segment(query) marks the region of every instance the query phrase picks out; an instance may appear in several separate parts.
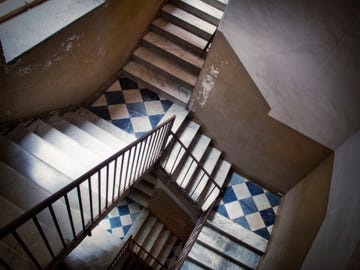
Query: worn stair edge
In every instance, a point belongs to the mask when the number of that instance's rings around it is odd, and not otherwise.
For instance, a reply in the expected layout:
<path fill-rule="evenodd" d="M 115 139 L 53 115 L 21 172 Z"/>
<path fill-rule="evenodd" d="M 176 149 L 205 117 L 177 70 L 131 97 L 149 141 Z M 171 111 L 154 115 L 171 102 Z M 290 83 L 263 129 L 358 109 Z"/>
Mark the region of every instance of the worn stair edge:
<path fill-rule="evenodd" d="M 226 236 L 246 245 L 249 248 L 260 254 L 264 254 L 267 248 L 268 240 L 265 239 L 243 227 L 237 224 L 217 213 L 213 212 L 212 216 L 208 219 L 206 224 L 219 231 Z"/>
<path fill-rule="evenodd" d="M 213 6 L 214 7 L 223 11 L 225 11 L 226 8 L 228 3 L 228 0 L 201 0 Z"/>
<path fill-rule="evenodd" d="M 193 73 L 182 66 L 162 55 L 145 47 L 138 47 L 133 54 L 133 57 L 135 61 L 162 75 L 186 88 L 191 89 L 195 87 L 197 80 L 197 76 Z"/>
<path fill-rule="evenodd" d="M 205 49 L 207 45 L 208 41 L 170 22 L 162 18 L 159 18 L 152 22 L 152 27 L 153 31 L 163 35 L 182 46 L 184 46 L 193 52 L 201 55 Z"/>
<path fill-rule="evenodd" d="M 171 22 L 207 40 L 210 40 L 212 36 L 216 30 L 216 26 L 215 26 L 200 18 L 182 9 L 171 4 L 167 4 L 162 7 L 161 11 L 162 17 L 164 17 Z"/>
<path fill-rule="evenodd" d="M 133 61 L 131 61 L 123 68 L 123 72 L 126 76 L 135 81 L 140 82 L 144 84 L 151 90 L 161 95 L 163 95 L 172 101 L 177 103 L 183 107 L 186 107 L 191 97 L 192 91 L 181 86 L 171 81 L 165 77 L 149 69 L 148 68 Z"/>
<path fill-rule="evenodd" d="M 147 208 L 149 204 L 149 201 L 150 197 L 146 194 L 139 190 L 135 188 L 127 195 L 127 199 L 128 198 L 142 206 L 142 207 Z"/>
<path fill-rule="evenodd" d="M 200 72 L 204 64 L 204 59 L 196 54 L 185 48 L 180 46 L 168 39 L 157 33 L 151 31 L 145 35 L 142 40 L 143 42 L 143 46 L 147 47 L 158 52 L 162 54 L 166 57 L 170 59 L 187 68 L 193 72 L 198 75 Z"/>
<path fill-rule="evenodd" d="M 176 104 L 172 104 L 171 106 L 165 114 L 158 124 L 159 125 L 161 124 L 170 118 L 175 115 L 176 117 L 171 130 L 175 135 L 184 122 L 189 113 L 190 112 Z"/>

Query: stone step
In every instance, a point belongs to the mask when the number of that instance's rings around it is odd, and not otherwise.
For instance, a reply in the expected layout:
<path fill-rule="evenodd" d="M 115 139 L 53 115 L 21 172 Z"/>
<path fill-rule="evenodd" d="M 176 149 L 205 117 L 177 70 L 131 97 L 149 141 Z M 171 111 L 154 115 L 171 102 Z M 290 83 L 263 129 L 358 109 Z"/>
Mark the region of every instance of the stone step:
<path fill-rule="evenodd" d="M 158 222 L 156 222 L 156 223 L 152 228 L 150 232 L 147 236 L 145 241 L 142 245 L 142 246 L 146 251 L 150 252 L 156 242 L 162 231 L 164 227 L 164 225 Z M 143 259 L 145 261 L 150 261 L 150 255 L 149 257 L 144 254 L 141 252 L 139 253 L 138 253 Z M 154 255 L 152 254 L 151 254 L 152 256 Z"/>
<path fill-rule="evenodd" d="M 225 11 L 226 7 L 228 3 L 228 0 L 202 0 L 202 1 L 207 3 L 218 9 Z"/>
<path fill-rule="evenodd" d="M 18 126 L 6 135 L 6 136 L 19 145 L 25 150 L 44 162 L 48 163 L 48 164 L 69 177 L 73 179 L 76 179 L 86 172 L 87 168 L 79 163 L 71 157 L 67 155 L 59 149 L 55 147 L 40 137 L 33 133 L 28 131 L 21 126 Z"/>
<path fill-rule="evenodd" d="M 24 256 L 20 256 L 18 251 L 13 249 L 10 247 L 5 243 L 1 241 L 0 242 L 0 253 L 1 257 L 11 268 L 12 269 L 20 269 L 33 270 L 38 269 L 28 258 Z M 0 268 L 4 270 L 6 269 L 4 268 Z"/>
<path fill-rule="evenodd" d="M 190 112 L 176 104 L 172 104 L 171 106 L 160 121 L 158 125 L 162 124 L 164 122 L 170 118 L 175 115 L 176 117 L 172 127 L 171 131 L 176 134 L 181 126 L 182 126 L 186 118 L 189 113 Z"/>
<path fill-rule="evenodd" d="M 135 188 L 145 194 L 150 197 L 152 197 L 154 193 L 154 186 L 153 184 L 149 182 L 144 178 L 136 184 Z"/>
<path fill-rule="evenodd" d="M 192 179 L 185 189 L 186 189 L 188 194 L 195 200 L 197 200 L 201 194 L 201 193 L 205 188 L 209 179 L 209 177 L 204 173 L 204 170 L 208 173 L 210 175 L 211 175 L 216 165 L 219 160 L 221 153 L 219 150 L 213 147 L 210 147 L 205 157 L 204 158 L 204 162 L 202 168 L 204 169 L 199 170 L 193 175 Z"/>
<path fill-rule="evenodd" d="M 216 26 L 215 26 L 200 18 L 182 9 L 171 4 L 167 4 L 162 7 L 161 11 L 162 17 L 166 18 L 169 21 L 207 40 L 210 40 L 216 30 Z"/>
<path fill-rule="evenodd" d="M 19 146 L 8 139 L 0 135 L 0 159 L 5 163 L 22 174 L 24 176 L 33 182 L 42 187 L 49 192 L 54 193 L 58 191 L 64 187 L 72 181 L 70 178 L 61 173 L 57 170 L 27 152 Z M 56 179 L 56 182 L 51 180 Z"/>
<path fill-rule="evenodd" d="M 252 250 L 259 254 L 264 254 L 266 250 L 268 242 L 267 240 L 263 238 L 249 230 L 239 225 L 217 213 L 214 212 L 212 216 L 207 220 L 206 224 L 217 230 L 222 234 L 234 240 L 243 244 Z"/>
<path fill-rule="evenodd" d="M 203 211 L 206 211 L 210 206 L 217 198 L 220 193 L 220 191 L 213 183 L 209 182 L 208 185 L 204 191 L 204 194 L 202 194 L 204 202 L 203 202 L 201 207 Z M 231 164 L 225 160 L 221 160 L 218 168 L 217 169 L 213 179 L 215 180 L 219 187 L 223 187 L 226 180 L 229 175 L 231 167 Z"/>
<path fill-rule="evenodd" d="M 35 121 L 30 125 L 25 128 L 34 133 L 64 152 L 64 153 L 73 158 L 78 162 L 85 166 L 85 167 L 90 169 L 100 163 L 101 161 L 97 156 L 83 147 L 75 141 L 52 127 L 46 123 L 39 119 Z"/>
<path fill-rule="evenodd" d="M 47 123 L 51 126 L 77 142 L 82 146 L 90 151 L 96 155 L 102 160 L 107 158 L 113 154 L 114 150 L 102 142 L 92 136 L 78 127 L 70 123 L 56 114 L 49 119 L 48 118 Z"/>
<path fill-rule="evenodd" d="M 208 41 L 176 25 L 171 23 L 163 18 L 157 18 L 152 24 L 152 30 L 166 37 L 182 46 L 187 48 L 193 52 L 201 55 L 205 49 L 207 45 Z"/>
<path fill-rule="evenodd" d="M 127 234 L 125 235 L 124 240 L 125 241 L 130 238 L 131 235 L 133 238 L 138 234 L 144 223 L 149 215 L 148 209 L 147 211 L 146 208 L 143 208 L 140 212 L 135 221 L 130 228 Z"/>
<path fill-rule="evenodd" d="M 171 234 L 169 230 L 163 228 L 163 229 L 161 232 L 161 233 L 154 244 L 150 252 L 154 258 L 159 258 L 160 253 L 170 235 Z M 154 260 L 150 260 L 149 265 L 154 266 L 156 265 L 156 262 Z"/>
<path fill-rule="evenodd" d="M 219 269 L 238 270 L 244 270 L 247 268 L 244 268 L 237 264 L 225 258 L 216 252 L 212 250 L 207 248 L 203 245 L 198 242 L 195 242 L 188 256 L 191 260 L 196 262 L 196 263 L 202 267 L 204 267 L 207 269 L 211 269 L 215 270 Z"/>
<path fill-rule="evenodd" d="M 135 188 L 127 195 L 127 199 L 128 198 L 132 200 L 140 205 L 145 208 L 147 208 L 149 204 L 149 201 L 150 197 L 146 194 L 139 190 Z"/>
<path fill-rule="evenodd" d="M 196 263 L 189 260 L 185 260 L 181 268 L 181 270 L 205 270 L 208 268 L 204 268 L 199 265 L 196 264 Z"/>
<path fill-rule="evenodd" d="M 168 39 L 152 31 L 151 31 L 145 35 L 142 40 L 143 42 L 143 46 L 150 48 L 157 51 L 157 52 L 162 54 L 166 57 L 182 65 L 190 70 L 196 74 L 199 74 L 202 68 L 204 63 L 204 59 L 196 54 L 183 47 L 180 46 Z"/>
<path fill-rule="evenodd" d="M 197 80 L 197 76 L 193 73 L 185 68 L 181 65 L 175 63 L 166 57 L 162 55 L 144 47 L 140 47 L 132 54 L 135 61 L 145 66 L 166 77 L 172 80 L 186 88 L 193 89 L 195 85 Z"/>
<path fill-rule="evenodd" d="M 168 155 L 168 156 L 164 162 L 163 166 L 166 171 L 170 174 L 172 174 L 185 156 L 186 152 L 184 148 L 182 147 L 180 143 L 176 142 L 172 148 L 171 151 Z M 190 120 L 185 119 L 182 130 L 178 137 L 179 139 L 183 144 L 186 148 L 189 148 L 200 128 L 200 125 Z"/>
<path fill-rule="evenodd" d="M 135 136 L 126 132 L 107 121 L 99 117 L 88 110 L 84 108 L 81 108 L 76 111 L 76 115 L 77 114 L 96 125 L 120 140 L 127 144 L 129 144 L 136 140 Z"/>
<path fill-rule="evenodd" d="M 177 241 L 177 237 L 175 235 L 171 234 L 170 234 L 165 243 L 162 249 L 161 249 L 160 253 L 158 257 L 159 262 L 165 265 L 166 261 L 168 258 L 175 245 Z"/>
<path fill-rule="evenodd" d="M 219 254 L 224 257 L 244 267 L 251 269 L 256 269 L 260 259 L 260 255 L 250 250 L 244 246 L 237 242 L 220 233 L 212 228 L 208 226 L 204 226 L 201 231 L 197 240 L 199 242 L 203 245 Z"/>
<path fill-rule="evenodd" d="M 148 216 L 141 228 L 135 236 L 134 239 L 139 245 L 143 245 L 147 237 L 151 231 L 156 222 L 156 218 L 152 216 Z"/>
<path fill-rule="evenodd" d="M 200 0 L 171 0 L 172 3 L 181 8 L 208 22 L 216 26 L 218 25 L 223 15 L 223 11 L 212 6 Z"/>
<path fill-rule="evenodd" d="M 71 112 L 64 114 L 62 117 L 70 123 L 78 127 L 92 136 L 110 147 L 110 148 L 115 149 L 116 152 L 124 148 L 127 144 L 123 142 L 117 138 L 96 125 L 89 121 L 88 121 L 80 115 L 78 115 L 72 112 Z"/>
<path fill-rule="evenodd" d="M 124 75 L 135 81 L 145 84 L 145 86 L 157 93 L 163 95 L 172 101 L 177 103 L 183 107 L 185 107 L 189 101 L 192 93 L 192 91 L 183 87 L 168 79 L 164 75 L 158 74 L 152 70 L 144 66 L 133 61 L 130 61 L 123 69 Z"/>

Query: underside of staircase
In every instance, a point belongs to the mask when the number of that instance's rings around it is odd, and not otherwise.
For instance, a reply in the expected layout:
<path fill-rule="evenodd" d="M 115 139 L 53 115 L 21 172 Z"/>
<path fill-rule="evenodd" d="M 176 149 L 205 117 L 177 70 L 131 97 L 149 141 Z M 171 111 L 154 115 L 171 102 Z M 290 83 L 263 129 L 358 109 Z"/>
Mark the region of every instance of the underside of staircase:
<path fill-rule="evenodd" d="M 49 266 L 53 269 L 106 269 L 116 260 L 113 269 L 162 269 L 179 237 L 147 209 L 161 181 L 188 211 L 208 215 L 221 194 L 231 171 L 231 164 L 223 159 L 220 150 L 211 145 L 211 139 L 202 133 L 200 125 L 188 117 L 188 112 L 185 108 L 189 101 L 213 38 L 226 6 L 228 0 L 171 0 L 161 8 L 161 15 L 152 22 L 151 29 L 142 39 L 141 46 L 134 51 L 130 62 L 122 69 L 122 74 L 175 102 L 166 113 L 158 126 L 164 125 L 175 116 L 169 135 L 164 142 L 165 151 L 154 168 L 153 173 L 138 178 L 129 190 L 116 181 L 117 162 L 113 162 L 97 173 L 98 178 L 89 177 L 88 181 L 52 205 L 50 211 L 43 211 L 22 225 L 17 231 L 2 238 L 0 242 L 0 265 L 4 262 L 4 269 L 41 269 Z M 62 114 L 54 113 L 45 118 L 32 120 L 1 131 L 0 140 L 0 172 L 1 176 L 0 199 L 0 228 L 5 227 L 31 209 L 35 207 L 96 167 L 102 162 L 135 142 L 136 138 L 85 109 L 80 109 Z M 173 265 L 170 269 L 240 269 L 256 269 L 260 256 L 266 251 L 267 241 L 253 233 L 226 221 L 214 212 L 205 223 L 193 225 L 199 230 L 188 241 L 188 249 L 180 267 Z M 99 226 L 91 227 L 90 231 L 65 251 L 61 249 L 73 240 L 74 236 L 85 228 L 85 224 L 92 221 L 94 213 L 104 216 L 113 206 L 116 190 L 122 191 L 122 198 L 129 198 L 144 207 L 124 239 L 115 238 Z M 164 132 L 141 142 L 132 153 L 124 154 L 121 164 L 130 167 L 147 162 L 151 155 L 141 156 L 155 138 L 164 138 Z M 127 169 L 125 178 L 138 174 Z M 112 185 L 98 179 L 114 179 Z M 81 194 L 89 194 L 87 199 L 81 199 Z M 61 255 L 53 265 L 57 253 Z M 119 257 L 118 252 L 124 249 L 123 254 Z M 69 216 L 75 225 L 68 222 Z M 109 205 L 105 212 L 100 210 Z M 55 223 L 54 215 L 59 217 Z"/>

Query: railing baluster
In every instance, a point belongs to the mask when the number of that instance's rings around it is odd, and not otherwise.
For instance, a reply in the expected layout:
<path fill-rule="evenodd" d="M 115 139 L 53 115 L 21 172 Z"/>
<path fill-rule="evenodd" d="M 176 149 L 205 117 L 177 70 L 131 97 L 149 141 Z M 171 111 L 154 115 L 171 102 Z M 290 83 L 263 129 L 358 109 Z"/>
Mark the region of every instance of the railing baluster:
<path fill-rule="evenodd" d="M 129 181 L 128 180 L 128 174 L 130 163 L 131 157 L 131 153 L 133 148 L 130 148 L 128 152 L 128 157 L 126 167 L 125 182 L 125 188 L 129 187 L 127 185 Z"/>
<path fill-rule="evenodd" d="M 142 172 L 143 174 L 146 170 L 149 158 L 149 154 L 151 151 L 152 145 L 154 140 L 155 134 L 153 133 L 150 137 L 149 135 L 148 142 L 148 147 L 146 151 L 146 154 L 144 162 L 144 167 Z"/>
<path fill-rule="evenodd" d="M 159 133 L 157 132 L 152 135 L 151 143 L 149 147 L 148 153 L 148 157 L 145 160 L 145 171 L 149 166 L 150 162 L 153 152 L 154 145 L 156 141 L 156 139 Z"/>
<path fill-rule="evenodd" d="M 121 194 L 121 187 L 123 183 L 123 170 L 124 156 L 124 152 L 121 156 L 121 163 L 119 176 L 119 180 L 118 195 L 120 198 Z"/>
<path fill-rule="evenodd" d="M 13 231 L 12 234 L 16 240 L 17 241 L 28 256 L 38 269 L 42 269 L 42 268 L 39 263 L 33 255 L 29 249 L 26 245 L 25 243 L 17 233 L 16 231 Z"/>
<path fill-rule="evenodd" d="M 112 200 L 113 204 L 114 202 L 115 196 L 116 180 L 117 164 L 117 157 L 114 161 L 114 171 L 113 175 L 114 173 L 113 182 L 113 187 L 112 194 L 113 192 Z"/>
<path fill-rule="evenodd" d="M 179 150 L 177 154 L 174 162 L 170 170 L 170 174 L 172 174 L 174 170 L 176 167 L 176 165 L 175 167 L 178 158 L 180 154 L 182 149 L 180 145 L 179 146 Z"/>
<path fill-rule="evenodd" d="M 57 232 L 58 232 L 59 236 L 64 248 L 66 248 L 66 244 L 62 233 L 56 216 L 53 208 L 52 205 L 49 205 L 49 207 L 50 213 L 54 222 Z"/>
<path fill-rule="evenodd" d="M 85 224 L 84 213 L 82 201 L 80 186 L 77 186 L 77 192 L 79 204 L 81 216 L 82 226 L 83 226 L 83 230 L 85 230 Z"/>
<path fill-rule="evenodd" d="M 99 217 L 101 214 L 101 168 L 98 172 L 98 207 Z"/>
<path fill-rule="evenodd" d="M 141 169 L 141 164 L 140 164 L 142 161 L 143 154 L 144 148 L 143 150 L 144 146 L 143 140 L 140 144 L 140 148 L 137 160 L 137 164 L 135 170 L 135 178 L 139 178 L 139 174 Z"/>
<path fill-rule="evenodd" d="M 76 237 L 75 229 L 72 216 L 71 210 L 68 197 L 67 192 L 64 196 L 66 204 L 66 206 L 69 218 L 72 231 L 73 235 L 74 240 Z"/>
<path fill-rule="evenodd" d="M 192 167 L 192 166 L 195 161 L 195 160 L 190 157 L 188 157 L 192 159 L 191 163 L 186 172 L 186 173 L 181 182 L 180 184 L 181 188 L 189 172 Z"/>
<path fill-rule="evenodd" d="M 105 202 L 105 208 L 109 207 L 108 206 L 108 201 L 109 185 L 109 166 L 107 163 L 106 168 L 106 187 Z"/>
<path fill-rule="evenodd" d="M 161 147 L 161 140 L 163 136 L 164 134 L 165 136 L 165 127 L 164 127 L 159 131 L 161 132 L 157 132 L 157 135 L 155 139 L 155 143 L 153 148 L 152 149 L 152 154 L 150 159 L 149 157 L 149 161 L 148 164 L 152 164 L 155 160 L 156 158 L 157 160 L 158 153 Z"/>
<path fill-rule="evenodd" d="M 205 175 L 204 171 L 200 179 L 197 183 L 193 190 L 192 194 L 189 196 L 192 197 L 195 192 L 202 181 L 204 176 L 205 176 Z M 189 187 L 190 190 L 188 191 L 190 191 L 192 187 Z M 193 199 L 196 201 L 194 198 Z"/>
<path fill-rule="evenodd" d="M 135 162 L 137 150 L 138 148 L 137 146 L 139 145 L 136 145 L 132 148 L 134 149 L 133 153 L 134 152 L 133 154 L 131 166 L 130 177 L 129 176 L 130 180 L 130 187 L 133 184 L 134 180 L 134 174 L 133 176 Z"/>
<path fill-rule="evenodd" d="M 89 195 L 90 211 L 91 222 L 93 223 L 94 222 L 93 209 L 93 205 L 92 190 L 91 178 L 88 178 L 88 183 Z"/>
<path fill-rule="evenodd" d="M 33 222 L 34 222 L 36 227 L 40 234 L 40 235 L 44 242 L 53 260 L 55 257 L 55 256 L 52 249 L 44 232 L 36 216 L 33 217 Z"/>

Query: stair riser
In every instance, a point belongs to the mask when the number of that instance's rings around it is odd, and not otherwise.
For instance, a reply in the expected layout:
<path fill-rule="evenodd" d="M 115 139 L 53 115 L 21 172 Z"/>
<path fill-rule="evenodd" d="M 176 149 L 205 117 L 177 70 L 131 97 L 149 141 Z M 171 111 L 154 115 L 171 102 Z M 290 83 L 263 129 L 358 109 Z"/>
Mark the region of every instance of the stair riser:
<path fill-rule="evenodd" d="M 180 1 L 176 0 L 171 0 L 170 2 L 174 3 L 177 6 L 200 18 L 216 26 L 220 23 L 220 20 L 218 18 L 214 17 L 209 14 L 205 13 L 201 10 L 195 9 L 195 8 Z"/>
<path fill-rule="evenodd" d="M 143 84 L 149 89 L 156 93 L 161 95 L 177 104 L 182 107 L 185 108 L 186 108 L 187 104 L 177 99 L 170 95 L 158 88 L 152 85 L 138 77 L 130 73 L 125 70 L 123 70 L 123 74 L 130 79 L 138 83 L 142 83 Z"/>
<path fill-rule="evenodd" d="M 148 42 L 145 40 L 142 41 L 143 46 L 152 50 L 160 54 L 161 55 L 166 57 L 170 59 L 180 65 L 181 65 L 186 68 L 192 72 L 197 75 L 199 75 L 201 68 L 198 67 L 188 62 L 181 58 L 177 57 L 177 56 L 166 51 L 158 47 L 150 42 Z"/>
<path fill-rule="evenodd" d="M 152 25 L 152 29 L 153 31 L 166 37 L 179 45 L 184 47 L 197 54 L 202 55 L 203 53 L 203 49 L 195 46 L 193 44 L 189 43 L 186 41 L 160 28 L 155 25 Z"/>
<path fill-rule="evenodd" d="M 215 0 L 202 0 L 202 1 L 207 3 L 223 11 L 225 11 L 226 7 L 226 4 L 222 3 L 221 1 Z"/>
<path fill-rule="evenodd" d="M 194 34 L 199 36 L 203 38 L 203 39 L 210 40 L 212 36 L 213 35 L 209 33 L 188 23 L 188 22 L 182 20 L 162 10 L 161 12 L 161 16 L 165 18 L 171 22 L 193 33 Z"/>
<path fill-rule="evenodd" d="M 169 73 L 165 70 L 164 70 L 141 58 L 135 55 L 134 55 L 132 56 L 135 61 L 136 62 L 143 65 L 164 76 L 170 80 L 171 80 L 179 84 L 185 88 L 193 90 L 194 86 Z"/>

